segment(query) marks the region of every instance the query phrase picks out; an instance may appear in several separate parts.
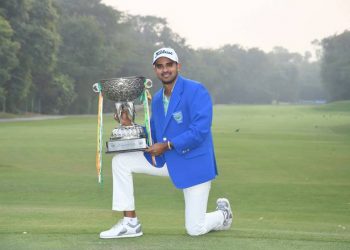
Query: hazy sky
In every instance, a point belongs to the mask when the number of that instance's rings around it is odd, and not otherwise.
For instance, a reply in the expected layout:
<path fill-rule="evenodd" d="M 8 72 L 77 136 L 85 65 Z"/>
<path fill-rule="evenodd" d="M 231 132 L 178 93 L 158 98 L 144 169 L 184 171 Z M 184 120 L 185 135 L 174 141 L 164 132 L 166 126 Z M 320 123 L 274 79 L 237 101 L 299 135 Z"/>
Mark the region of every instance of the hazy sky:
<path fill-rule="evenodd" d="M 102 2 L 115 7 L 119 10 L 134 15 L 151 15 L 166 18 L 169 26 L 174 32 L 185 38 L 188 44 L 195 48 L 217 48 L 225 44 L 239 44 L 247 48 L 258 47 L 269 52 L 274 46 L 283 46 L 291 52 L 303 53 L 307 50 L 314 51 L 311 41 L 315 39 L 321 39 L 328 36 L 341 33 L 346 29 L 350 30 L 350 0 L 223 0 L 177 0 L 173 1 L 155 0 L 103 0 Z"/>

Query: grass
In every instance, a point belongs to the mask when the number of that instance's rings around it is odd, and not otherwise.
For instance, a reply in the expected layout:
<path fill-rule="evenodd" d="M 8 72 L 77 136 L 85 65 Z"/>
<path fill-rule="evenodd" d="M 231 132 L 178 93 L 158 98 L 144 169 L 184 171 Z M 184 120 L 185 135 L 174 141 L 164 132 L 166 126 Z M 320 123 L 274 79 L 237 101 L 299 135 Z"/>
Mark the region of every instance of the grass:
<path fill-rule="evenodd" d="M 175 189 L 167 178 L 139 175 L 135 176 L 135 187 L 137 207 L 145 235 L 137 239 L 107 240 L 98 240 L 98 233 L 110 227 L 121 215 L 111 211 L 111 155 L 104 155 L 104 186 L 97 184 L 95 165 L 96 116 L 74 116 L 53 120 L 0 123 L 0 249 L 292 249 L 350 249 L 350 102 L 322 106 L 215 106 L 213 130 L 219 171 L 219 175 L 213 186 L 207 210 L 214 210 L 216 197 L 226 196 L 231 200 L 235 216 L 234 224 L 231 230 L 223 232 L 215 232 L 199 237 L 187 236 L 184 229 L 184 213 L 182 192 Z M 107 139 L 113 126 L 111 115 L 105 116 L 104 138 Z"/>

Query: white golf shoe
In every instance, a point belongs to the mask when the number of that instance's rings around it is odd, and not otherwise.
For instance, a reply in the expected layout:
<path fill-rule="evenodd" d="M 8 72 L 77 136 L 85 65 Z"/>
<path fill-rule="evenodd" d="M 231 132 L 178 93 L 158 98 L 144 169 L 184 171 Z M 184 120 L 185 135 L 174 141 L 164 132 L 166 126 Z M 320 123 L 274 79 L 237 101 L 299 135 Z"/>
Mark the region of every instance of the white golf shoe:
<path fill-rule="evenodd" d="M 120 221 L 109 230 L 101 232 L 100 234 L 100 238 L 103 239 L 119 238 L 136 237 L 143 235 L 142 228 L 141 230 L 141 225 L 139 222 L 135 225 L 133 225 L 129 223 L 125 223 L 123 219 L 121 219 Z"/>
<path fill-rule="evenodd" d="M 231 227 L 233 219 L 233 215 L 229 201 L 225 198 L 219 198 L 216 203 L 217 203 L 217 207 L 216 210 L 219 210 L 223 212 L 224 217 L 224 221 L 221 227 L 218 228 L 218 230 L 227 230 Z"/>

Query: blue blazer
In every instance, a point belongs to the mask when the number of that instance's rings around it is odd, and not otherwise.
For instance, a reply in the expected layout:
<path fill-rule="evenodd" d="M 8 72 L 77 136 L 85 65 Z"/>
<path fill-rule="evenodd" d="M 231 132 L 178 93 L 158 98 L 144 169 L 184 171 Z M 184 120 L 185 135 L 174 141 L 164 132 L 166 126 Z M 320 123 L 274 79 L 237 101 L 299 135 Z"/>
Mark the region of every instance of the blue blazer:
<path fill-rule="evenodd" d="M 154 143 L 161 142 L 172 141 L 174 148 L 165 152 L 161 157 L 157 157 L 157 164 L 162 165 L 166 162 L 171 180 L 177 188 L 187 188 L 214 179 L 217 174 L 217 169 L 211 130 L 212 118 L 212 102 L 209 94 L 205 87 L 201 84 L 192 80 L 186 79 L 179 75 L 176 82 L 173 90 L 168 108 L 167 114 L 165 116 L 163 101 L 163 88 L 158 91 L 154 96 L 152 102 L 151 130 Z M 150 161 L 150 155 L 146 152 L 146 158 Z"/>

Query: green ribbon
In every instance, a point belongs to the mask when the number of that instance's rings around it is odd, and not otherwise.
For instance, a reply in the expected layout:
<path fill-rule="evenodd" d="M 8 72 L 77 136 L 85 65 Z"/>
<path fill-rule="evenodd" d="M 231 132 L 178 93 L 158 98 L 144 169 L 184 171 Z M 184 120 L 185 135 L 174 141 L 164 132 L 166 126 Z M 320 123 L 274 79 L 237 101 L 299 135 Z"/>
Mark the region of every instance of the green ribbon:
<path fill-rule="evenodd" d="M 98 181 L 101 185 L 102 188 L 103 186 L 104 179 L 103 176 L 102 157 L 102 153 L 103 149 L 102 144 L 103 146 L 103 103 L 102 84 L 100 83 L 98 83 L 97 87 L 99 96 L 99 100 L 97 101 L 99 102 L 98 109 L 98 121 L 99 125 L 98 130 L 98 140 L 99 168 L 99 172 Z"/>
<path fill-rule="evenodd" d="M 140 97 L 140 101 L 143 103 L 144 111 L 144 122 L 146 129 L 147 137 L 147 141 L 148 145 L 150 145 L 152 140 L 150 130 L 151 130 L 150 125 L 150 117 L 148 101 L 148 96 L 150 95 L 149 90 L 145 88 L 143 92 Z M 146 82 L 145 80 L 145 82 L 144 85 Z"/>

